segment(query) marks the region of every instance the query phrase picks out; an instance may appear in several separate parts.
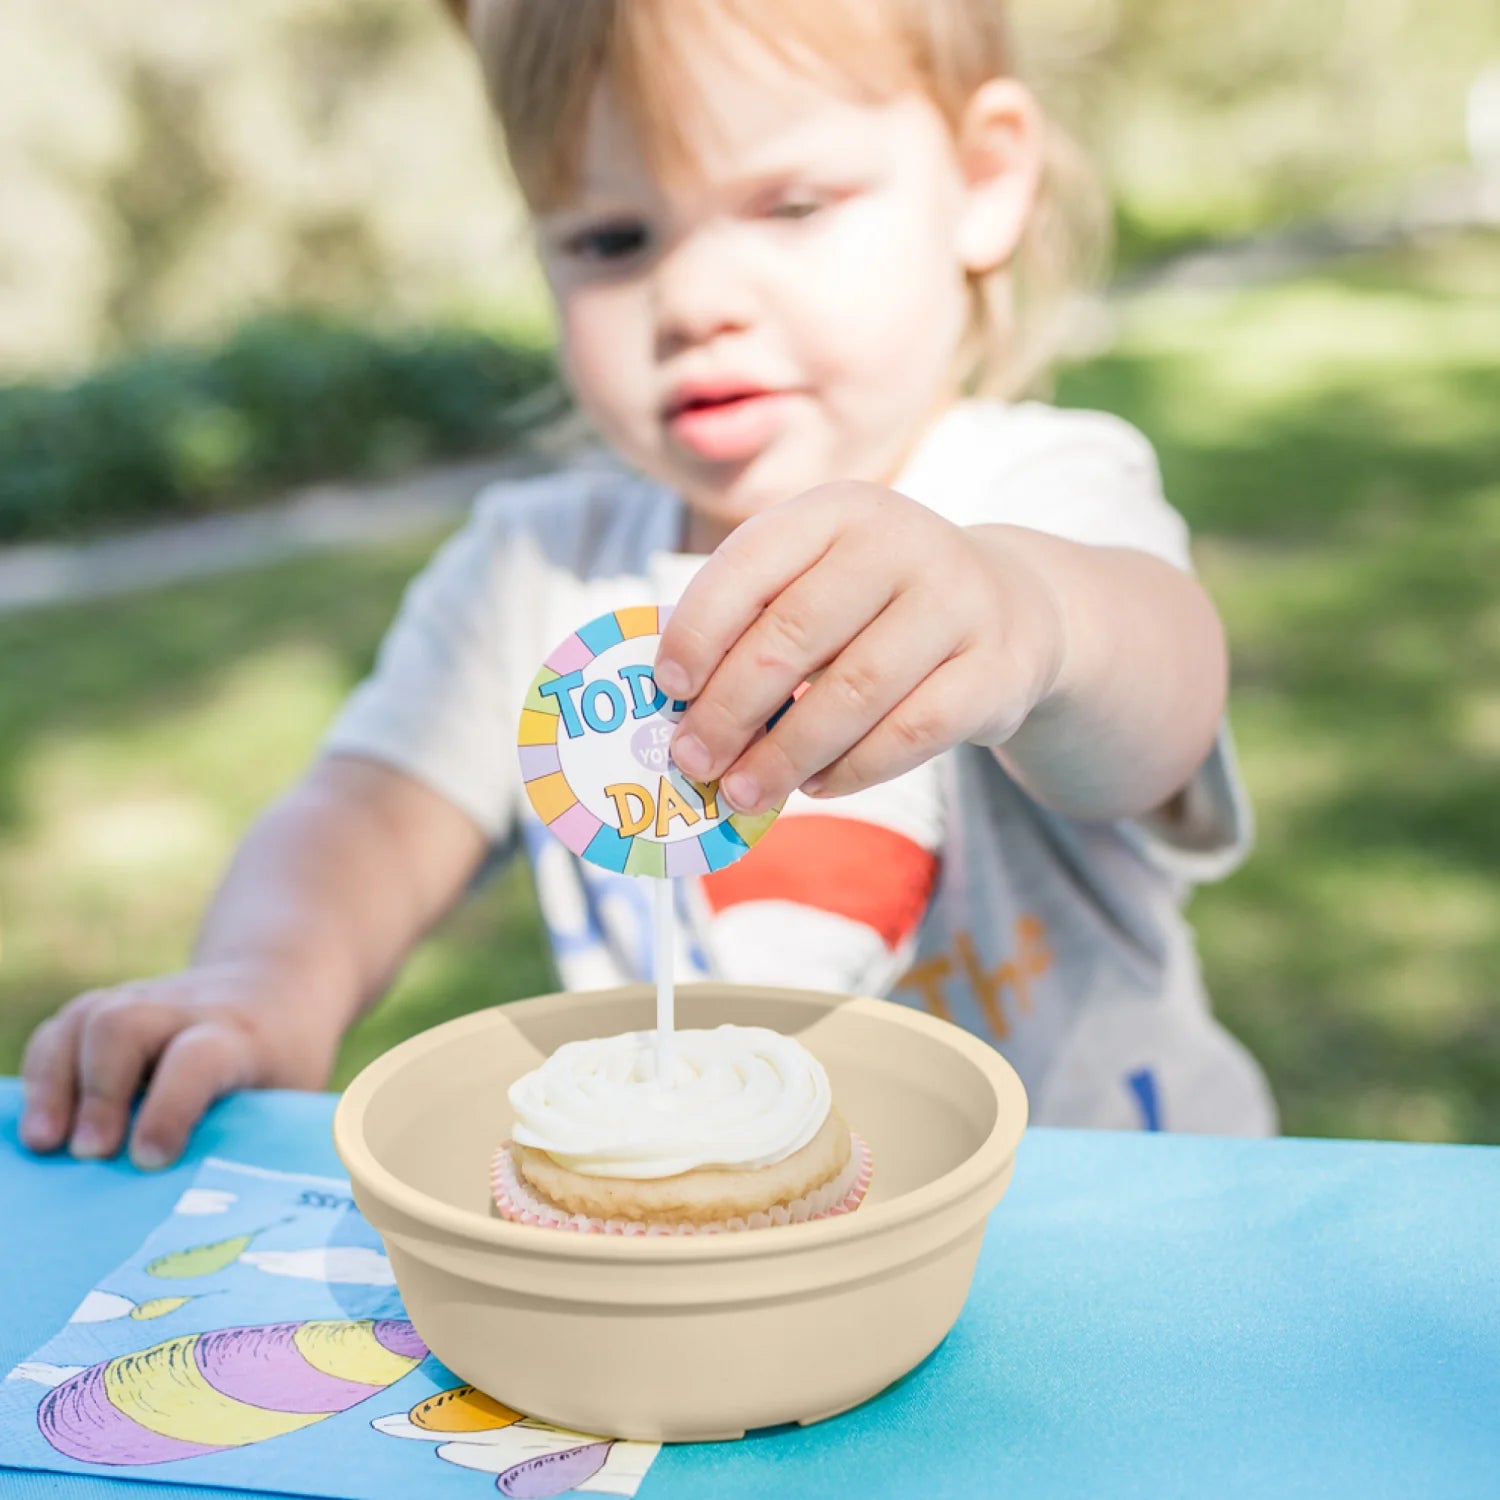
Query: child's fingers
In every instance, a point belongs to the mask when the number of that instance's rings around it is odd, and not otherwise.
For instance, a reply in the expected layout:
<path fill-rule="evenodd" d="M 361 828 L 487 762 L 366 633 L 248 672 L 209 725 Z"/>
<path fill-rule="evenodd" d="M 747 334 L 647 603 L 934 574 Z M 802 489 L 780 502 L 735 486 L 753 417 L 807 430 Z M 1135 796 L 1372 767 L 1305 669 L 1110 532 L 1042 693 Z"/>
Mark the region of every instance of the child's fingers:
<path fill-rule="evenodd" d="M 789 585 L 732 644 L 683 718 L 672 743 L 672 758 L 685 772 L 701 781 L 713 780 L 734 763 L 754 737 L 810 675 L 838 657 L 890 603 L 892 589 L 881 580 L 833 565 L 832 553 Z M 859 695 L 867 694 L 874 684 L 862 680 L 850 688 Z"/>
<path fill-rule="evenodd" d="M 793 790 L 849 752 L 949 658 L 959 641 L 942 623 L 941 612 L 930 598 L 911 590 L 888 607 L 841 652 L 768 735 L 752 744 L 725 774 L 721 785 L 727 801 L 740 811 L 755 813 L 780 802 Z M 718 673 L 709 690 L 717 692 Z"/>
<path fill-rule="evenodd" d="M 204 1021 L 181 1030 L 168 1042 L 158 1062 L 132 1131 L 130 1153 L 137 1167 L 155 1169 L 178 1159 L 196 1123 L 214 1101 L 233 1090 L 248 1086 L 253 1072 L 250 1043 L 243 1033 L 219 1022 Z"/>
<path fill-rule="evenodd" d="M 782 504 L 745 521 L 709 559 L 688 586 L 664 629 L 656 660 L 655 679 L 662 690 L 681 700 L 696 697 L 726 653 L 771 600 L 821 558 L 835 539 L 844 509 L 831 495 L 844 487 L 830 486 Z"/>
<path fill-rule="evenodd" d="M 88 1012 L 81 1031 L 78 1059 L 78 1112 L 69 1147 L 77 1158 L 112 1157 L 122 1144 L 132 1103 L 148 1067 L 170 1039 L 186 1023 L 178 1007 L 150 999 L 146 987 L 127 986 L 103 999 Z"/>
<path fill-rule="evenodd" d="M 909 771 L 943 750 L 970 738 L 982 722 L 974 709 L 981 696 L 975 674 L 964 657 L 956 657 L 940 665 L 913 692 L 881 719 L 867 735 L 803 787 L 809 795 L 832 797 L 848 795 Z"/>
<path fill-rule="evenodd" d="M 78 1042 L 88 1002 L 96 997 L 85 994 L 37 1026 L 27 1044 L 22 1065 L 25 1105 L 19 1129 L 22 1142 L 31 1150 L 42 1152 L 57 1150 L 67 1138 L 72 1125 L 76 1099 Z"/>

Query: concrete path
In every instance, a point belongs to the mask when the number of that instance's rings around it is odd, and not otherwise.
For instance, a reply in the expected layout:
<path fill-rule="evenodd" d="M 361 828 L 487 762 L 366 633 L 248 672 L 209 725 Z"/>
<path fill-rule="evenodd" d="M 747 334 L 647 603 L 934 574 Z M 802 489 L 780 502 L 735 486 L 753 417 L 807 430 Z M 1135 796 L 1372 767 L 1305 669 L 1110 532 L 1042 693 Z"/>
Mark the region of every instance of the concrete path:
<path fill-rule="evenodd" d="M 580 435 L 577 421 L 567 417 L 533 433 L 522 446 L 500 456 L 441 466 L 377 484 L 320 483 L 297 491 L 284 500 L 251 510 L 162 524 L 75 544 L 30 544 L 0 549 L 0 615 L 58 604 L 106 598 L 191 579 L 208 577 L 320 550 L 379 544 L 458 523 L 482 487 L 496 479 L 524 477 L 551 469 Z"/>

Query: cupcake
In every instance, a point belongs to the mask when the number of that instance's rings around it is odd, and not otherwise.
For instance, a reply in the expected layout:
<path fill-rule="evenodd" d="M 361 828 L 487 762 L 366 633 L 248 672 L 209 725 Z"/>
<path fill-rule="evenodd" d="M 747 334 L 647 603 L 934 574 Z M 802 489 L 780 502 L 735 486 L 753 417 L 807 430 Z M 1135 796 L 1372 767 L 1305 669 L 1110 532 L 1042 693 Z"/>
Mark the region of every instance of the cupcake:
<path fill-rule="evenodd" d="M 719 1233 L 802 1222 L 854 1211 L 868 1190 L 872 1167 L 869 1149 L 834 1106 L 825 1070 L 800 1043 L 768 1028 L 722 1025 L 714 1029 L 675 1031 L 667 1077 L 658 1077 L 656 1033 L 645 1031 L 568 1043 L 508 1091 L 516 1121 L 512 1137 L 495 1153 L 491 1187 L 497 1209 L 505 1219 L 546 1227 L 617 1234 Z"/>

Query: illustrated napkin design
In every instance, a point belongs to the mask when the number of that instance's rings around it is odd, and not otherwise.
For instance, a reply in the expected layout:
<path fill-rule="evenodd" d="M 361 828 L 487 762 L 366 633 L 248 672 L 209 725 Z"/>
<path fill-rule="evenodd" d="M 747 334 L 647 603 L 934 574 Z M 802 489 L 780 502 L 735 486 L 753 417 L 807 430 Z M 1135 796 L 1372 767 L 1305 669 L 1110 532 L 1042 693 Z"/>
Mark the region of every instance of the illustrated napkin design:
<path fill-rule="evenodd" d="M 660 1446 L 573 1433 L 534 1421 L 463 1384 L 432 1356 L 407 1318 L 379 1237 L 359 1213 L 345 1181 L 208 1159 L 165 1220 L 134 1255 L 85 1296 L 67 1325 L 0 1382 L 0 1466 L 354 1500 L 472 1497 L 491 1492 L 534 1499 L 572 1493 L 634 1496 Z"/>

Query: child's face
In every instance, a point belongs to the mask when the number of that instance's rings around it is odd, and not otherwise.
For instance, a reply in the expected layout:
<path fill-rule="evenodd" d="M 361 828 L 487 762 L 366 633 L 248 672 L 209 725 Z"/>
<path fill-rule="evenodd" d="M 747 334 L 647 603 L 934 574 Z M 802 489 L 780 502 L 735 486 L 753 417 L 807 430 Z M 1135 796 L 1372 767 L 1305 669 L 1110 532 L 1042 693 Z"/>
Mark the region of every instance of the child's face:
<path fill-rule="evenodd" d="M 877 104 L 854 101 L 774 60 L 746 41 L 746 56 L 701 58 L 692 97 L 711 101 L 684 121 L 696 159 L 694 167 L 663 178 L 650 172 L 606 84 L 593 102 L 577 198 L 539 221 L 543 259 L 558 306 L 565 364 L 577 398 L 609 442 L 632 463 L 682 492 L 692 511 L 689 546 L 706 550 L 749 515 L 821 482 L 845 478 L 891 479 L 936 409 L 949 397 L 956 351 L 968 323 L 970 300 L 959 242 L 968 191 L 951 133 L 935 106 L 915 93 Z"/>

